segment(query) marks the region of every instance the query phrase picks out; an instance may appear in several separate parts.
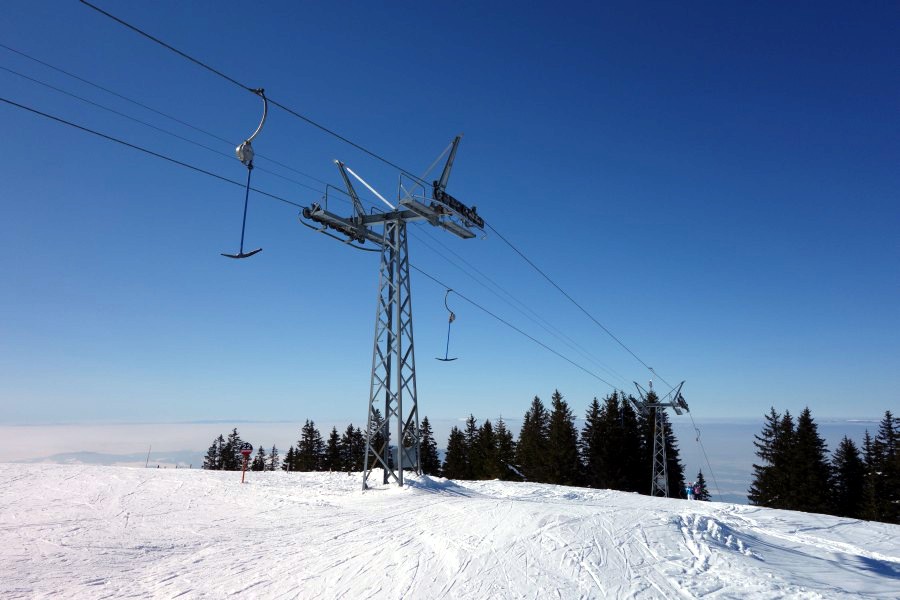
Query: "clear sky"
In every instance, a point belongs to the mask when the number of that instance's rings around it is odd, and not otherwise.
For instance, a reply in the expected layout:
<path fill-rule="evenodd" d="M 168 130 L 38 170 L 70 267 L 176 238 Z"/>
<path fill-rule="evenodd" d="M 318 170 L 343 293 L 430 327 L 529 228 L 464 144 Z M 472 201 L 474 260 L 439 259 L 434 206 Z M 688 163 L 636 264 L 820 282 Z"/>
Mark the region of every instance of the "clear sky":
<path fill-rule="evenodd" d="M 898 3 L 629 3 L 113 2 L 97 0 L 100 6 L 413 172 L 423 172 L 457 133 L 465 133 L 447 190 L 479 213 L 668 382 L 687 381 L 684 393 L 696 418 L 760 417 L 771 406 L 824 416 L 875 417 L 900 405 L 900 208 L 900 44 Z M 0 103 L 0 130 L 5 134 L 0 187 L 0 382 L 0 423 L 20 423 L 229 419 L 363 421 L 368 396 L 379 255 L 355 251 L 299 225 L 296 207 L 251 194 L 246 247 L 265 251 L 243 262 L 220 257 L 238 248 L 244 194 L 240 189 Z M 231 152 L 258 125 L 260 100 L 75 1 L 12 2 L 6 2 L 0 43 L 225 138 L 220 142 L 0 47 L 0 65 L 226 153 L 218 155 L 0 69 L 1 96 L 241 181 L 247 173 Z M 443 287 L 412 273 L 420 413 L 435 418 L 521 416 L 534 394 L 546 399 L 558 387 L 577 413 L 613 389 L 453 295 L 452 363 L 442 363 L 446 330 Z M 419 224 L 411 228 L 411 262 L 605 380 L 628 389 L 651 374 L 494 235 L 466 241 Z M 397 195 L 397 171 L 274 107 L 254 147 L 258 153 L 333 185 L 341 180 L 331 160 L 340 158 L 389 198 Z M 253 185 L 306 206 L 321 199 L 317 181 L 259 157 Z"/>

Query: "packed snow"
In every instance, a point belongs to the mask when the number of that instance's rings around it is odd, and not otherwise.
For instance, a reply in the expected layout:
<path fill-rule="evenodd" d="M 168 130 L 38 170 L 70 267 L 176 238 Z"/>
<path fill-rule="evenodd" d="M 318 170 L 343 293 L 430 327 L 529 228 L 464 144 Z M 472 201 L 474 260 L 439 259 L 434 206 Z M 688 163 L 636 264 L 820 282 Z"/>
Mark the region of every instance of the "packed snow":
<path fill-rule="evenodd" d="M 410 476 L 404 488 L 379 484 L 362 493 L 359 473 L 247 473 L 247 483 L 240 484 L 240 473 L 70 465 L 0 464 L 0 597 L 5 598 L 416 598 L 900 598 L 900 526 L 739 505 L 654 498 L 621 492 L 525 483 L 457 482 Z"/>

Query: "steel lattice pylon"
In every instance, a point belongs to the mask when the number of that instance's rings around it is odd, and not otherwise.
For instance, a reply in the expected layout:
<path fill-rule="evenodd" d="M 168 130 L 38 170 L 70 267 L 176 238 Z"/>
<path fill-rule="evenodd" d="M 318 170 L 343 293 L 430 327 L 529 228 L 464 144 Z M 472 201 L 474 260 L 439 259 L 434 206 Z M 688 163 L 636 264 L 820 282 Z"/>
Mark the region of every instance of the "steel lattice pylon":
<path fill-rule="evenodd" d="M 383 484 L 392 479 L 402 487 L 404 468 L 420 473 L 420 436 L 416 384 L 411 293 L 406 224 L 411 221 L 425 221 L 463 239 L 476 237 L 469 227 L 484 228 L 485 223 L 474 207 L 469 207 L 446 192 L 450 172 L 460 139 L 458 135 L 442 154 L 448 157 L 440 178 L 433 182 L 429 199 L 421 177 L 412 182 L 412 191 L 405 189 L 401 176 L 399 205 L 390 203 L 365 181 L 342 162 L 335 160 L 354 208 L 353 217 L 343 217 L 328 211 L 328 185 L 323 206 L 317 203 L 303 209 L 302 216 L 320 224 L 322 233 L 333 230 L 347 237 L 346 243 L 354 247 L 369 241 L 380 247 L 381 259 L 368 408 L 362 485 L 364 490 L 373 470 L 380 467 L 384 471 Z M 389 212 L 366 213 L 351 181 L 351 177 L 360 182 L 390 208 Z M 383 233 L 377 233 L 372 226 L 383 225 Z"/>
<path fill-rule="evenodd" d="M 416 383 L 411 291 L 407 239 L 407 223 L 401 218 L 384 222 L 384 240 L 381 253 L 379 292 L 376 315 L 363 478 L 363 489 L 367 488 L 367 482 L 372 470 L 381 467 L 384 473 L 383 484 L 393 478 L 399 485 L 403 485 L 403 470 L 409 468 L 420 473 L 419 452 L 420 437 Z M 396 434 L 392 450 L 392 423 Z"/>
<path fill-rule="evenodd" d="M 665 436 L 665 426 L 664 413 L 662 408 L 652 408 L 654 423 L 653 458 L 652 480 L 651 487 L 651 496 L 656 496 L 669 497 L 669 492 Z"/>
<path fill-rule="evenodd" d="M 679 416 L 684 411 L 689 411 L 688 405 L 681 394 L 681 389 L 684 384 L 684 380 L 678 385 L 658 401 L 651 384 L 649 393 L 635 382 L 636 387 L 641 398 L 641 401 L 632 400 L 638 410 L 653 420 L 653 443 L 651 485 L 651 496 L 669 497 L 669 488 L 666 449 L 666 421 L 664 415 L 665 408 L 672 408 Z"/>

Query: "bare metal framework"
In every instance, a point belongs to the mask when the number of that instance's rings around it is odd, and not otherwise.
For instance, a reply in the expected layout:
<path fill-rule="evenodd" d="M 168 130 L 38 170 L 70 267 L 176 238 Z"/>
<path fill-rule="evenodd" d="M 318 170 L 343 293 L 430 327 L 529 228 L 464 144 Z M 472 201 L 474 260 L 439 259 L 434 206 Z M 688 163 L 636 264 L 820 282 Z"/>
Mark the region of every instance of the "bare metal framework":
<path fill-rule="evenodd" d="M 666 447 L 666 431 L 664 413 L 665 408 L 672 408 L 678 415 L 682 415 L 684 411 L 689 411 L 688 405 L 681 394 L 681 389 L 684 384 L 684 380 L 674 388 L 661 399 L 657 399 L 653 391 L 651 382 L 648 391 L 634 381 L 641 400 L 633 400 L 635 407 L 646 416 L 653 419 L 653 442 L 651 496 L 669 497 L 670 493 L 668 482 Z"/>
<path fill-rule="evenodd" d="M 420 440 L 415 365 L 415 358 L 406 221 L 399 219 L 384 222 L 384 239 L 381 253 L 378 302 L 376 315 L 368 414 L 369 434 L 367 438 L 364 462 L 364 488 L 372 469 L 380 467 L 383 471 L 383 483 L 387 483 L 391 477 L 402 487 L 404 469 L 409 468 L 419 472 Z M 390 423 L 396 424 L 396 452 L 391 452 Z M 376 412 L 383 398 L 383 411 Z M 381 442 L 380 447 L 375 446 L 376 438 Z"/>
<path fill-rule="evenodd" d="M 341 161 L 336 162 L 354 207 L 354 216 L 345 218 L 328 211 L 326 193 L 326 207 L 316 204 L 303 209 L 303 217 L 319 224 L 321 231 L 332 230 L 347 237 L 345 242 L 355 246 L 369 241 L 380 247 L 381 258 L 367 417 L 365 454 L 362 487 L 366 489 L 369 478 L 375 469 L 382 469 L 384 485 L 392 480 L 402 487 L 406 469 L 420 473 L 420 436 L 416 379 L 409 255 L 407 239 L 407 224 L 412 221 L 425 221 L 466 240 L 476 236 L 469 227 L 484 228 L 484 222 L 474 207 L 468 207 L 445 191 L 459 141 L 458 135 L 448 148 L 449 155 L 440 179 L 433 182 L 430 197 L 426 197 L 423 185 L 413 184 L 413 192 L 405 190 L 401 181 L 398 207 L 393 205 Z M 388 206 L 389 211 L 366 213 L 351 181 L 352 176 Z M 375 225 L 382 225 L 381 234 L 372 229 Z"/>

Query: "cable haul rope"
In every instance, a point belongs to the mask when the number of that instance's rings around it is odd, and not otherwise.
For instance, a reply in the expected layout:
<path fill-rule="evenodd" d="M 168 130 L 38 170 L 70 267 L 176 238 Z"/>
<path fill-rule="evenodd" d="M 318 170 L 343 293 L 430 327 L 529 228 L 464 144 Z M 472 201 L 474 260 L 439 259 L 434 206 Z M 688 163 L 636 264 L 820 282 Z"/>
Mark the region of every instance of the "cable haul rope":
<path fill-rule="evenodd" d="M 208 71 L 245 90 L 255 94 L 257 88 L 245 85 L 236 79 L 200 60 L 182 51 L 141 29 L 85 0 L 78 0 L 83 4 L 129 29 Z M 422 180 L 414 174 L 375 152 L 361 145 L 291 108 L 269 97 L 269 103 L 275 106 L 349 145 L 363 152 L 381 162 L 390 166 L 422 184 L 427 186 L 428 182 Z"/>
<path fill-rule="evenodd" d="M 235 78 L 199 59 L 165 42 L 159 38 L 85 0 L 79 0 L 82 4 L 185 59 L 242 89 L 258 95 L 257 88 L 245 85 Z M 517 254 L 620 346 L 663 383 L 670 384 L 647 363 L 563 289 L 520 250 L 490 224 L 486 226 Z M 381 155 L 357 143 L 301 113 L 269 97 L 268 102 L 275 106 L 381 162 L 395 169 L 415 181 L 428 186 L 424 180 Z M 39 112 L 10 101 L 4 100 L 9 103 L 100 136 L 107 138 L 122 144 L 237 185 L 234 181 L 148 150 Z M 264 194 L 296 206 L 297 204 L 264 192 Z M 616 389 L 613 385 L 592 373 L 590 374 Z M 707 465 L 715 483 L 715 477 L 707 458 Z M 698 433 L 697 440 L 702 447 L 698 428 L 693 424 Z M 546 349 L 550 348 L 541 343 Z M 578 365 L 583 370 L 590 372 Z"/>
<path fill-rule="evenodd" d="M 237 181 L 185 162 L 115 137 L 89 128 L 39 110 L 0 96 L 0 101 L 18 108 L 85 132 L 119 144 L 172 163 L 242 188 L 246 187 L 245 183 Z M 252 187 L 251 190 L 262 195 L 302 209 L 303 205 L 297 203 L 277 195 Z"/>

